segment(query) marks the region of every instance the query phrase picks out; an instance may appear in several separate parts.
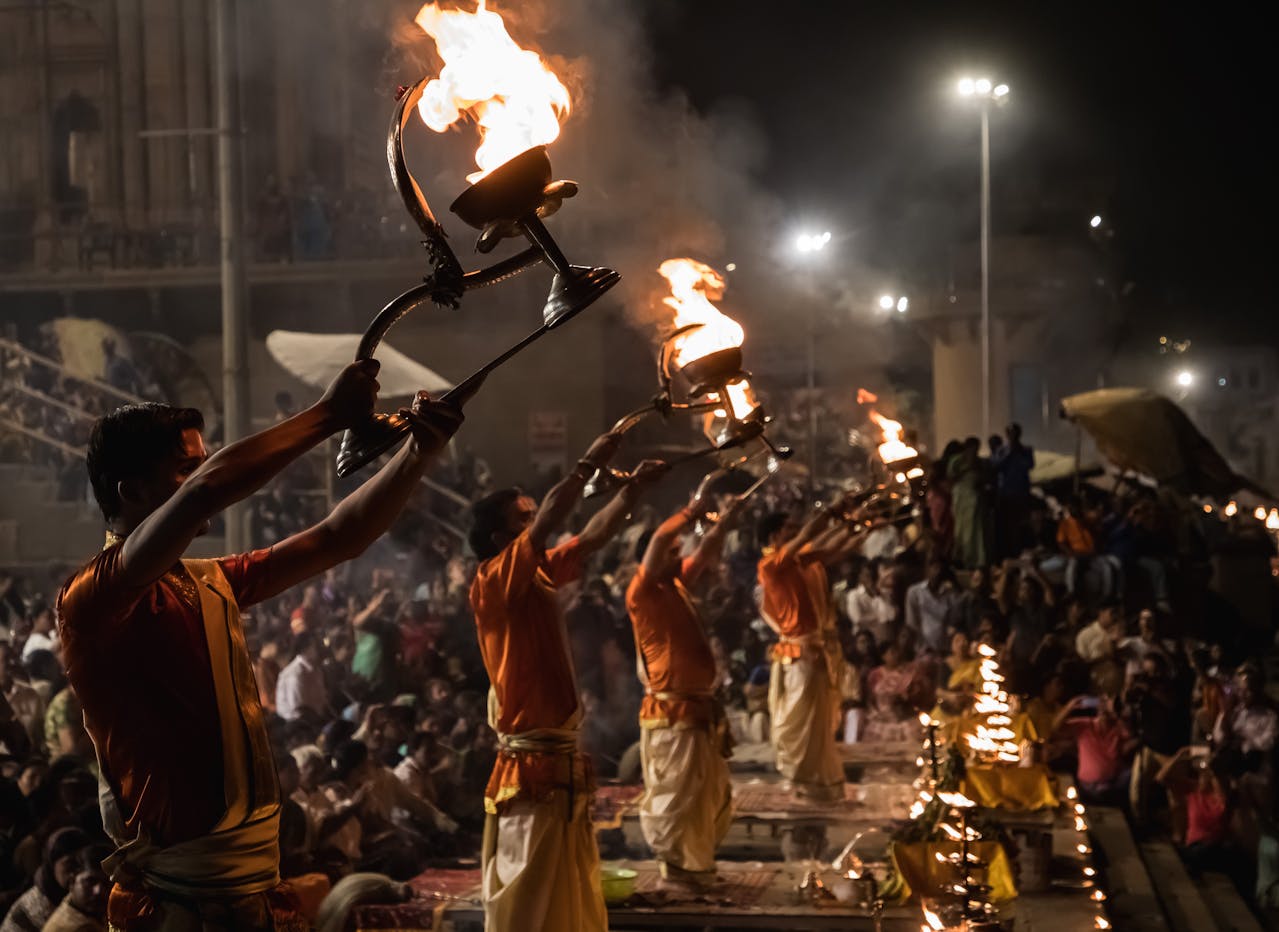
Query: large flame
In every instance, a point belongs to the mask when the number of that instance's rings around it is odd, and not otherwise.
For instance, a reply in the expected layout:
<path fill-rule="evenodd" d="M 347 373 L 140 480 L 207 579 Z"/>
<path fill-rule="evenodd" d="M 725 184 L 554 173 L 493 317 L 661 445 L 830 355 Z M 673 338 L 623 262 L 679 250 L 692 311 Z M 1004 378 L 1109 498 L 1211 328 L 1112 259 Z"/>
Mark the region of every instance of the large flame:
<path fill-rule="evenodd" d="M 673 362 L 677 368 L 714 352 L 740 346 L 744 339 L 744 331 L 738 323 L 717 309 L 712 302 L 721 299 L 726 286 L 723 277 L 711 267 L 690 257 L 664 260 L 657 271 L 669 282 L 671 294 L 663 298 L 663 303 L 675 311 L 674 329 L 696 324 L 701 326 L 673 340 Z"/>
<path fill-rule="evenodd" d="M 882 431 L 884 439 L 877 449 L 884 464 L 890 464 L 918 457 L 918 451 L 904 442 L 901 438 L 903 427 L 901 423 L 883 416 L 873 409 L 869 413 L 869 417 Z"/>
<path fill-rule="evenodd" d="M 721 299 L 726 286 L 724 279 L 716 270 L 702 262 L 689 258 L 678 258 L 665 260 L 657 270 L 669 283 L 670 293 L 661 300 L 675 312 L 674 329 L 696 324 L 700 326 L 676 337 L 672 342 L 672 363 L 677 368 L 715 352 L 740 346 L 744 339 L 744 331 L 740 324 L 720 311 L 712 302 Z M 734 417 L 743 418 L 759 405 L 747 380 L 741 380 L 726 387 Z M 724 417 L 727 411 L 715 411 L 717 416 Z"/>
<path fill-rule="evenodd" d="M 478 0 L 475 12 L 442 9 L 435 3 L 428 3 L 419 10 L 414 22 L 434 40 L 444 65 L 438 77 L 427 83 L 417 108 L 428 128 L 441 133 L 468 114 L 477 122 L 481 140 L 475 156 L 479 171 L 467 176 L 472 184 L 530 147 L 551 143 L 559 136 L 560 124 L 570 110 L 569 91 L 537 53 L 520 47 L 508 33 L 501 15 L 487 9 L 487 0 Z"/>

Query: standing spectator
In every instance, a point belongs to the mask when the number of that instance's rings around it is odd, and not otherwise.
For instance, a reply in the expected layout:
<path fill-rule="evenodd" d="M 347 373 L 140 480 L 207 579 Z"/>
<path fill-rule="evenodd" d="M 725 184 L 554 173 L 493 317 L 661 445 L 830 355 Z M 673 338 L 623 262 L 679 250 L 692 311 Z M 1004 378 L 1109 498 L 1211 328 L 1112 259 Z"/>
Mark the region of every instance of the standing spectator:
<path fill-rule="evenodd" d="M 295 641 L 293 659 L 280 673 L 276 688 L 275 702 L 277 714 L 288 722 L 305 717 L 316 719 L 322 718 L 328 709 L 327 691 L 324 677 L 320 667 L 321 653 L 321 642 L 318 634 L 307 631 L 298 635 Z"/>
<path fill-rule="evenodd" d="M 882 645 L 896 638 L 898 623 L 898 611 L 892 601 L 880 588 L 881 562 L 869 559 L 860 569 L 858 586 L 846 594 L 845 609 L 855 632 L 867 631 L 874 639 L 875 643 Z"/>
<path fill-rule="evenodd" d="M 1149 812 L 1149 794 L 1157 775 L 1183 745 L 1187 737 L 1188 716 L 1175 691 L 1168 662 L 1161 652 L 1150 652 L 1143 658 L 1139 672 L 1133 677 L 1123 700 L 1132 729 L 1140 744 L 1134 759 L 1130 791 L 1131 814 L 1139 827 L 1147 823 Z"/>
<path fill-rule="evenodd" d="M 352 672 L 363 681 L 369 699 L 373 701 L 389 701 L 395 690 L 394 664 L 398 629 L 391 617 L 391 590 L 383 587 L 351 621 L 355 634 L 355 649 L 351 664 Z"/>
<path fill-rule="evenodd" d="M 933 552 L 936 557 L 949 563 L 953 553 L 955 530 L 953 504 L 950 481 L 947 474 L 948 455 L 944 452 L 942 457 L 931 467 L 925 498 L 933 542 Z"/>
<path fill-rule="evenodd" d="M 1023 692 L 1029 691 L 1036 656 L 1053 626 L 1052 621 L 1053 597 L 1051 587 L 1031 561 L 1022 562 L 1022 571 L 1016 584 L 1016 598 L 1008 617 L 1010 633 L 1007 648 L 1007 655 L 1016 688 Z"/>
<path fill-rule="evenodd" d="M 1002 544 L 1002 552 L 996 555 L 1002 557 L 1019 555 L 1025 547 L 1025 530 L 1031 502 L 1031 486 L 1030 475 L 1035 463 L 1033 448 L 1021 443 L 1022 430 L 1019 424 L 1013 423 L 1006 427 L 1007 442 L 995 450 L 992 446 L 992 465 L 995 471 L 997 495 L 996 513 L 1000 528 L 999 536 Z"/>
<path fill-rule="evenodd" d="M 104 358 L 104 380 L 114 387 L 122 391 L 136 394 L 139 390 L 141 381 L 139 374 L 132 361 L 119 353 L 115 341 L 109 337 L 104 337 L 101 346 Z"/>
<path fill-rule="evenodd" d="M 957 605 L 959 597 L 947 566 L 940 558 L 934 557 L 928 560 L 925 579 L 909 588 L 906 597 L 906 627 L 914 632 L 918 643 L 938 656 L 944 656 L 947 650 L 948 632 L 947 623 Z"/>
<path fill-rule="evenodd" d="M 951 482 L 955 527 L 955 557 L 957 564 L 968 569 L 986 565 L 989 561 L 988 540 L 988 517 L 986 513 L 985 465 L 980 456 L 980 441 L 975 437 L 968 437 L 961 450 L 950 462 L 948 475 Z"/>
<path fill-rule="evenodd" d="M 256 202 L 254 219 L 259 258 L 266 261 L 287 262 L 291 257 L 292 235 L 292 223 L 288 198 L 282 192 L 277 178 L 273 174 L 267 176 L 263 189 Z"/>

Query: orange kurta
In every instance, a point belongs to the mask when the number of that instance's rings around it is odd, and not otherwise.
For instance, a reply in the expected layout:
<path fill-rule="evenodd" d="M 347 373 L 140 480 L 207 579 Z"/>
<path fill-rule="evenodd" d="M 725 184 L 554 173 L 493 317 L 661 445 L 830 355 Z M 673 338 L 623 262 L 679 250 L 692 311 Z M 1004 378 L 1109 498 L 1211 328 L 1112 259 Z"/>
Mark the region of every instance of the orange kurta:
<path fill-rule="evenodd" d="M 197 837 L 210 830 L 226 810 L 221 729 L 201 608 L 183 599 L 169 574 L 143 587 L 127 587 L 118 579 L 122 545 L 109 546 L 67 581 L 57 599 L 57 617 L 67 674 L 83 707 L 86 728 L 96 747 L 109 782 L 123 808 L 127 831 L 145 829 L 158 844 L 173 844 Z M 271 593 L 271 550 L 260 550 L 216 561 L 240 607 L 250 606 Z M 270 747 L 251 671 L 246 671 L 243 726 L 257 748 Z M 267 750 L 263 787 L 275 787 L 274 768 Z M 244 641 L 238 625 L 230 635 Z"/>
<path fill-rule="evenodd" d="M 654 579 L 640 567 L 627 591 L 627 608 L 632 622 L 637 648 L 647 680 L 646 693 L 640 711 L 640 726 L 649 728 L 674 726 L 713 727 L 716 719 L 714 692 L 716 684 L 716 664 L 707 638 L 684 581 L 690 563 L 686 560 L 679 575 L 667 580 Z"/>
<path fill-rule="evenodd" d="M 766 618 L 783 640 L 773 648 L 773 658 L 784 662 L 801 657 L 803 646 L 801 640 L 809 638 L 819 638 L 827 620 L 825 616 L 829 609 L 827 570 L 820 560 L 803 554 L 786 559 L 778 548 L 766 548 L 758 565 L 758 579 L 763 591 L 762 608 Z"/>
<path fill-rule="evenodd" d="M 470 591 L 470 602 L 475 615 L 480 648 L 496 705 L 493 724 L 500 736 L 574 729 L 580 716 L 575 676 L 556 588 L 581 576 L 583 556 L 577 537 L 544 552 L 534 546 L 526 531 L 497 555 L 481 564 Z M 486 790 L 485 809 L 496 814 L 504 803 L 517 799 L 542 799 L 558 788 L 587 788 L 578 784 L 585 757 L 502 748 Z"/>

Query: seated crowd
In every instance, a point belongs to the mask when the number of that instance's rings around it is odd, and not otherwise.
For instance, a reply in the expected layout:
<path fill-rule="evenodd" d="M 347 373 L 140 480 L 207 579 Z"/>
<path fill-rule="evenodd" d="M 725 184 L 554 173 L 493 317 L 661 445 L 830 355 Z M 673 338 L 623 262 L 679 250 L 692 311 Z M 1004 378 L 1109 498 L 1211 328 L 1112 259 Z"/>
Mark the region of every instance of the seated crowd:
<path fill-rule="evenodd" d="M 1012 428 L 1006 441 L 983 457 L 978 441 L 952 445 L 931 468 L 916 517 L 907 524 L 880 521 L 864 538 L 858 554 L 830 576 L 844 649 L 842 741 L 917 741 L 917 714 L 977 688 L 977 644 L 995 646 L 1012 688 L 1033 723 L 1044 759 L 1073 774 L 1084 800 L 1125 807 L 1136 831 L 1168 833 L 1193 869 L 1227 866 L 1242 888 L 1267 905 L 1279 878 L 1266 873 L 1279 844 L 1270 791 L 1279 718 L 1266 693 L 1264 658 L 1271 641 L 1267 600 L 1264 628 L 1214 587 L 1221 561 L 1271 552 L 1270 540 L 1244 519 L 1227 521 L 1139 486 L 1055 497 L 1030 488 L 1030 451 Z M 459 538 L 419 512 L 361 558 L 247 613 L 245 623 L 285 799 L 281 831 L 284 876 L 378 871 L 405 880 L 434 863 L 477 856 L 484 817 L 483 791 L 497 751 L 468 593 L 476 562 Z M 103 855 L 93 750 L 62 671 L 48 592 L 12 575 L 0 575 L 0 897 L 0 931 L 102 927 Z M 642 697 L 624 595 L 657 520 L 646 505 L 567 593 L 566 613 L 585 717 L 582 739 L 601 779 L 639 780 L 637 711 Z M 776 638 L 758 611 L 756 518 L 805 506 L 804 485 L 778 476 L 751 499 L 726 544 L 719 572 L 699 594 L 719 671 L 719 694 L 739 742 L 767 740 L 768 647 Z M 456 492 L 473 499 L 489 486 L 485 470 L 472 460 L 446 474 Z M 1260 561 L 1265 591 L 1272 587 L 1269 562 Z"/>

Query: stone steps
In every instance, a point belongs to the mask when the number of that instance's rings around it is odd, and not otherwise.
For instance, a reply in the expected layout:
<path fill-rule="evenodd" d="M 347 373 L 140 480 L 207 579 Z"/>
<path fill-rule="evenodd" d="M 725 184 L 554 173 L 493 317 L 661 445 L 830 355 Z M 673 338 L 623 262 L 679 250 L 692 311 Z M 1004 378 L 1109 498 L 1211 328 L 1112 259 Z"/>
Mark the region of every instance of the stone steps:
<path fill-rule="evenodd" d="M 1206 901 L 1200 889 L 1191 878 L 1175 848 L 1167 841 L 1141 842 L 1139 847 L 1149 875 L 1161 899 L 1164 911 L 1173 932 L 1223 932 L 1214 917 L 1214 911 Z"/>

